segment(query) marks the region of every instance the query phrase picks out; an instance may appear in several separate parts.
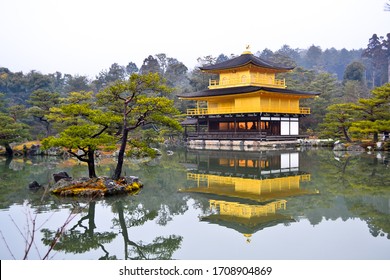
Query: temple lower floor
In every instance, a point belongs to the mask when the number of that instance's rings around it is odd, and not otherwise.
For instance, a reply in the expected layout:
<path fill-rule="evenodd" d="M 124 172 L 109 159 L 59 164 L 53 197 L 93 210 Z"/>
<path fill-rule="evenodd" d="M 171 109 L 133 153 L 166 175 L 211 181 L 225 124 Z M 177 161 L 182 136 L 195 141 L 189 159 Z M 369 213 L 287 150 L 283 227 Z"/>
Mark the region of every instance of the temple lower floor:
<path fill-rule="evenodd" d="M 187 140 L 252 140 L 256 141 L 279 140 L 292 140 L 307 137 L 304 135 L 299 135 L 299 116 L 295 115 L 291 116 L 285 115 L 282 116 L 278 115 L 247 114 L 245 115 L 210 116 L 201 116 L 190 118 L 183 122 L 185 129 L 185 136 Z"/>

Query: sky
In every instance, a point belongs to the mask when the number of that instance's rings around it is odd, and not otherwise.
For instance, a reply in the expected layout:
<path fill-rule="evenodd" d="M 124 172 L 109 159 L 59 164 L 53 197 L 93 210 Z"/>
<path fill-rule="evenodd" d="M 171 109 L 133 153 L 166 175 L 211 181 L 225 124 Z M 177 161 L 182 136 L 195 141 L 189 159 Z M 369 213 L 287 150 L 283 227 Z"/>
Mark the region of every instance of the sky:
<path fill-rule="evenodd" d="M 266 48 L 275 51 L 286 44 L 295 49 L 306 49 L 313 45 L 318 46 L 323 50 L 333 47 L 337 49 L 345 48 L 349 50 L 365 48 L 374 33 L 383 36 L 390 32 L 390 11 L 384 11 L 384 4 L 390 0 L 212 0 L 67 0 L 0 0 L 0 67 L 5 67 L 14 72 L 20 71 L 27 73 L 32 70 L 38 71 L 44 74 L 53 73 L 57 71 L 73 75 L 85 75 L 93 79 L 100 71 L 108 69 L 113 62 L 125 66 L 132 61 L 140 68 L 146 57 L 160 53 L 177 59 L 191 69 L 197 66 L 197 58 L 209 55 L 217 56 L 222 53 L 239 55 L 245 50 L 245 46 L 249 44 L 253 54 Z"/>

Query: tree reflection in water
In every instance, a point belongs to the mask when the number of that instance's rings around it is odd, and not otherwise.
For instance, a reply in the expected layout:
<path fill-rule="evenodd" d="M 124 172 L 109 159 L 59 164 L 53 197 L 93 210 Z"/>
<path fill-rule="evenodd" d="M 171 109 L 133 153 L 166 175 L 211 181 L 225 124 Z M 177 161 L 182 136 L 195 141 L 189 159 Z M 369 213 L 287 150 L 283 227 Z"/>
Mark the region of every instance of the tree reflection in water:
<path fill-rule="evenodd" d="M 118 218 L 112 220 L 114 227 L 119 227 L 119 231 L 123 237 L 124 251 L 124 259 L 143 260 L 149 260 L 154 259 L 158 260 L 171 259 L 174 252 L 179 249 L 182 241 L 182 236 L 171 235 L 167 237 L 158 236 L 151 243 L 145 244 L 141 241 L 132 241 L 128 233 L 128 228 L 135 226 L 142 226 L 145 222 L 156 219 L 158 212 L 154 210 L 150 211 L 138 205 L 135 209 L 129 209 L 125 207 L 123 201 L 119 199 L 114 202 L 111 209 L 118 214 Z M 103 260 L 110 260 L 118 259 L 118 256 L 109 254 L 104 245 L 110 243 L 120 234 L 116 232 L 95 232 L 96 227 L 95 222 L 95 215 L 96 201 L 89 201 L 87 208 L 87 214 L 77 221 L 73 227 L 63 233 L 53 249 L 56 251 L 62 251 L 67 253 L 80 254 L 100 248 L 105 254 L 98 259 Z M 47 229 L 42 229 L 43 237 L 42 241 L 46 246 L 50 246 L 59 232 Z"/>
<path fill-rule="evenodd" d="M 243 235 L 250 236 L 252 246 L 271 230 L 278 233 L 288 231 L 293 235 L 300 232 L 293 229 L 305 225 L 305 220 L 321 234 L 324 221 L 335 227 L 335 232 L 344 230 L 342 226 L 360 226 L 356 232 L 356 242 L 367 242 L 383 254 L 378 257 L 389 256 L 380 249 L 387 248 L 390 235 L 390 176 L 388 164 L 389 153 L 337 153 L 324 149 L 300 151 L 273 151 L 257 152 L 205 151 L 201 152 L 181 151 L 147 164 L 128 164 L 126 174 L 137 174 L 146 186 L 137 196 L 108 198 L 98 201 L 79 201 L 78 206 L 68 201 L 56 198 L 43 189 L 32 192 L 28 190 L 28 183 L 35 180 L 44 185 L 49 185 L 54 171 L 65 170 L 74 177 L 83 176 L 82 169 L 76 165 L 69 165 L 61 159 L 27 159 L 15 158 L 11 161 L 0 158 L 0 216 L 1 222 L 0 226 L 3 242 L 9 245 L 10 250 L 2 250 L 0 258 L 20 258 L 24 243 L 15 225 L 22 229 L 26 228 L 25 219 L 26 210 L 37 215 L 38 230 L 29 259 L 42 258 L 36 251 L 46 252 L 58 234 L 58 225 L 62 220 L 57 218 L 45 223 L 49 216 L 58 215 L 63 218 L 78 209 L 77 214 L 50 253 L 52 258 L 69 259 L 85 258 L 92 259 L 130 259 L 135 260 L 152 259 L 191 258 L 197 256 L 192 243 L 199 250 L 220 257 L 217 250 L 209 250 L 217 244 L 211 236 L 216 230 L 227 251 L 232 241 L 226 236 L 239 233 L 240 241 Z M 287 200 L 285 207 L 276 207 L 274 211 L 270 211 L 272 204 Z M 333 253 L 336 258 L 356 248 L 351 245 L 346 251 Z M 100 173 L 110 173 L 110 165 L 101 165 Z M 205 237 L 202 243 L 193 243 L 200 234 Z M 317 255 L 303 255 L 303 257 L 323 257 L 320 249 Z M 255 249 L 251 256 L 255 258 L 263 256 Z M 358 258 L 370 257 L 367 252 L 361 251 Z M 221 257 L 236 256 L 237 249 Z M 296 221 L 289 229 L 285 227 L 290 221 Z M 346 223 L 333 223 L 339 219 Z M 293 166 L 284 164 L 287 159 Z M 350 238 L 354 243 L 355 234 Z M 188 224 L 192 226 L 188 233 Z M 253 250 L 249 245 L 246 250 Z"/>
<path fill-rule="evenodd" d="M 96 201 L 90 201 L 87 208 L 88 210 L 87 214 L 83 217 L 71 228 L 63 233 L 61 237 L 54 247 L 54 251 L 62 251 L 68 253 L 81 254 L 100 247 L 104 251 L 105 255 L 98 259 L 115 259 L 115 257 L 110 257 L 108 252 L 104 249 L 104 244 L 110 243 L 116 236 L 118 234 L 111 232 L 95 233 L 94 231 L 96 227 L 95 222 L 95 211 Z M 42 241 L 45 245 L 49 246 L 58 233 L 59 232 L 47 229 L 42 229 L 43 237 Z M 87 225 L 83 225 L 83 221 L 87 221 Z"/>
<path fill-rule="evenodd" d="M 149 211 L 139 205 L 136 209 L 125 209 L 123 202 L 119 200 L 115 204 L 115 208 L 118 213 L 118 219 L 114 219 L 114 223 L 120 226 L 124 242 L 125 259 L 140 260 L 167 260 L 171 259 L 174 252 L 179 249 L 183 238 L 181 236 L 173 235 L 166 237 L 159 236 L 153 239 L 152 243 L 145 244 L 141 241 L 135 242 L 130 239 L 127 228 L 135 225 L 139 226 L 150 220 L 156 218 L 158 214 L 157 211 Z M 127 214 L 125 218 L 125 210 Z"/>

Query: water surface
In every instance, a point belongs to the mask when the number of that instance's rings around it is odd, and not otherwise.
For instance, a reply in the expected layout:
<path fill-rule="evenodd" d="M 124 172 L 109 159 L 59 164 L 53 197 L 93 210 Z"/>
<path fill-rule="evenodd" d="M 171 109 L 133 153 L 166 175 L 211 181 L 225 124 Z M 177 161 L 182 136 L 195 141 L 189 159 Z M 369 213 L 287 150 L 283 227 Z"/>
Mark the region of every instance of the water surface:
<path fill-rule="evenodd" d="M 26 187 L 33 179 L 44 185 L 53 184 L 52 174 L 61 171 L 66 171 L 73 177 L 87 176 L 87 168 L 75 161 L 52 158 L 15 159 L 10 160 L 0 159 L 0 259 L 23 259 L 33 236 L 32 245 L 27 254 L 27 259 L 43 259 L 47 253 L 50 259 L 226 259 L 326 259 L 390 259 L 390 178 L 389 153 L 336 154 L 329 150 L 299 150 L 250 152 L 234 151 L 197 151 L 175 150 L 172 156 L 163 151 L 163 156 L 150 162 L 136 161 L 127 161 L 123 174 L 139 176 L 145 187 L 137 195 L 113 197 L 99 200 L 59 198 L 49 194 L 44 188 L 34 192 Z M 115 166 L 112 159 L 106 159 L 98 163 L 97 175 L 112 175 Z M 63 229 L 63 234 L 52 250 L 50 248 L 57 231 Z"/>

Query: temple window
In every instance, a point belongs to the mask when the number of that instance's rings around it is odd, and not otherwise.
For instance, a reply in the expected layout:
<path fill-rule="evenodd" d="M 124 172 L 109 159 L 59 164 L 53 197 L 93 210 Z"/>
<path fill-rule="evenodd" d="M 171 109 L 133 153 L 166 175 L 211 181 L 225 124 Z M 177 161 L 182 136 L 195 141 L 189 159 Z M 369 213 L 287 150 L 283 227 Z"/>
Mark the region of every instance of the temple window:
<path fill-rule="evenodd" d="M 246 130 L 247 128 L 247 123 L 245 122 L 239 122 L 238 125 L 238 129 L 241 130 Z"/>
<path fill-rule="evenodd" d="M 219 125 L 219 130 L 222 131 L 234 131 L 234 122 L 220 122 Z"/>
<path fill-rule="evenodd" d="M 261 130 L 265 130 L 269 129 L 269 122 L 266 122 L 262 121 L 261 120 L 260 125 Z"/>

